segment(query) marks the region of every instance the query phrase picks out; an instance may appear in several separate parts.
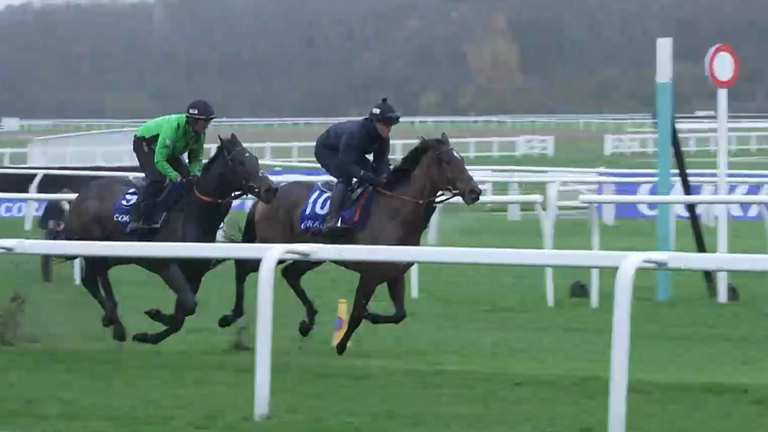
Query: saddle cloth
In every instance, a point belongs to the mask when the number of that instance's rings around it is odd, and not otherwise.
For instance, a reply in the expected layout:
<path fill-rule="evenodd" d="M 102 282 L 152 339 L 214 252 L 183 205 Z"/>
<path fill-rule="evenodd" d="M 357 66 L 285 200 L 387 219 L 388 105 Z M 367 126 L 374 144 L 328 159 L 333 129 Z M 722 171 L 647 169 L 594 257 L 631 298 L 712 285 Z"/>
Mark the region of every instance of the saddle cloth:
<path fill-rule="evenodd" d="M 323 229 L 326 215 L 329 210 L 332 186 L 325 182 L 316 184 L 302 209 L 300 217 L 300 230 L 303 232 L 317 232 Z M 352 193 L 353 198 L 351 203 L 342 211 L 340 216 L 343 224 L 352 227 L 356 231 L 364 229 L 369 218 L 374 196 L 370 187 L 366 187 Z"/>

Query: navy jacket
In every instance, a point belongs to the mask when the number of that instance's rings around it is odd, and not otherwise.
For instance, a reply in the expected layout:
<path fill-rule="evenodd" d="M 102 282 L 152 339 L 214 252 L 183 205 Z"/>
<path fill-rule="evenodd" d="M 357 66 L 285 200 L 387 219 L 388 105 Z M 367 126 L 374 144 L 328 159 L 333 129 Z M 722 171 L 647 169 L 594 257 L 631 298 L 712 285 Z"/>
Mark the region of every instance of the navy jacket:
<path fill-rule="evenodd" d="M 330 126 L 318 139 L 316 145 L 327 154 L 337 154 L 338 158 L 336 164 L 337 168 L 353 178 L 359 178 L 361 173 L 366 167 L 359 166 L 357 161 L 369 154 L 373 153 L 373 166 L 375 170 L 374 175 L 383 175 L 388 173 L 390 169 L 389 155 L 390 147 L 390 139 L 382 137 L 376 128 L 374 122 L 368 119 L 343 121 Z"/>

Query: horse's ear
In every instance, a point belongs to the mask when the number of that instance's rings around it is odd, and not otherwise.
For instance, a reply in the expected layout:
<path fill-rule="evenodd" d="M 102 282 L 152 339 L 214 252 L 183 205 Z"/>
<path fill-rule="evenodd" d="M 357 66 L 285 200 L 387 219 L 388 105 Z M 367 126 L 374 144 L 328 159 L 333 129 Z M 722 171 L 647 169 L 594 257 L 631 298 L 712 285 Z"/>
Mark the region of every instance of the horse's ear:
<path fill-rule="evenodd" d="M 222 142 L 223 144 L 223 140 L 224 140 L 221 136 L 217 134 L 218 138 L 221 144 Z"/>
<path fill-rule="evenodd" d="M 450 144 L 450 142 L 448 136 L 444 133 L 446 132 L 442 132 L 441 134 L 441 138 L 446 144 Z"/>
<path fill-rule="evenodd" d="M 232 141 L 239 142 L 239 141 L 235 134 L 233 133 L 232 132 L 230 138 Z"/>

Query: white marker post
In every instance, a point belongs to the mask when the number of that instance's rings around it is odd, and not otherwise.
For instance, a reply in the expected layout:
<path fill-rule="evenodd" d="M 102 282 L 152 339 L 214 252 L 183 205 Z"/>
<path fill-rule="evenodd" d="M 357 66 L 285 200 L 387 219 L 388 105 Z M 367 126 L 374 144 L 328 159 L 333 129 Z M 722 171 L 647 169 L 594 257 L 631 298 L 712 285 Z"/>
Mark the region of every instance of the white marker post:
<path fill-rule="evenodd" d="M 728 89 L 734 85 L 738 77 L 739 71 L 739 65 L 738 56 L 728 44 L 718 44 L 709 49 L 705 59 L 706 74 L 717 88 L 717 126 L 718 134 L 717 175 L 718 179 L 717 186 L 718 195 L 728 195 L 728 190 L 727 178 L 729 149 L 728 130 Z M 728 222 L 729 214 L 728 205 L 721 204 L 717 206 L 717 253 L 727 253 L 728 247 Z M 719 303 L 728 303 L 728 272 L 717 272 L 717 299 Z"/>

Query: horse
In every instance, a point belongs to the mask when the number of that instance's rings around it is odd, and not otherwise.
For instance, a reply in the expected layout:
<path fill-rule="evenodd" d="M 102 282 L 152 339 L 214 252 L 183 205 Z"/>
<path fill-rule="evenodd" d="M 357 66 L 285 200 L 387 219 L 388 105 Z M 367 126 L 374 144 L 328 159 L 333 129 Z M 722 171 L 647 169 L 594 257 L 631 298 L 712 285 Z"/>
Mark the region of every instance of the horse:
<path fill-rule="evenodd" d="M 126 233 L 125 229 L 130 221 L 130 211 L 146 182 L 144 178 L 133 179 L 110 177 L 93 181 L 84 188 L 70 206 L 66 216 L 60 240 L 182 242 L 215 242 L 217 231 L 229 212 L 234 199 L 249 194 L 268 204 L 277 197 L 277 188 L 267 175 L 261 171 L 258 158 L 247 150 L 233 133 L 229 138 L 218 137 L 220 142 L 214 154 L 204 165 L 195 186 L 183 188 L 174 187 L 177 183 L 168 183 L 159 200 L 169 200 L 160 227 L 147 232 Z M 151 319 L 165 324 L 167 328 L 155 334 L 137 333 L 131 338 L 138 343 L 158 344 L 182 328 L 185 317 L 194 314 L 197 306 L 196 295 L 203 277 L 211 268 L 215 260 L 154 259 L 139 257 L 122 258 L 110 257 L 83 257 L 84 273 L 81 279 L 84 287 L 103 309 L 102 325 L 106 328 L 112 327 L 112 339 L 121 342 L 126 341 L 126 330 L 118 314 L 118 306 L 108 274 L 111 268 L 122 265 L 135 264 L 159 276 L 177 296 L 174 314 L 163 316 L 157 308 L 144 312 Z M 76 257 L 67 257 L 64 261 L 72 260 Z"/>
<path fill-rule="evenodd" d="M 254 204 L 249 211 L 240 242 L 246 243 L 320 243 L 341 241 L 352 244 L 417 246 L 438 204 L 442 203 L 440 193 L 447 190 L 451 192 L 450 199 L 459 195 L 467 206 L 479 201 L 482 191 L 467 169 L 463 157 L 452 147 L 446 134 L 442 133 L 440 138 L 427 139 L 421 136 L 418 143 L 391 171 L 381 189 L 369 186 L 353 188 L 352 203 L 345 203 L 342 220 L 352 224 L 352 231 L 334 239 L 325 238 L 317 234 L 322 228 L 322 221 L 328 209 L 329 192 L 333 183 L 319 184 L 303 181 L 290 182 L 280 186 L 280 195 L 271 203 L 259 202 Z M 352 310 L 346 331 L 336 346 L 337 355 L 343 355 L 353 334 L 364 319 L 374 324 L 398 324 L 406 318 L 404 302 L 404 275 L 413 263 L 332 262 L 337 265 L 357 273 L 359 278 Z M 314 327 L 317 310 L 301 284 L 302 276 L 321 266 L 324 262 L 293 261 L 281 268 L 281 274 L 306 309 L 306 317 L 298 324 L 301 336 L 306 337 Z M 258 271 L 260 260 L 235 260 L 236 291 L 234 307 L 230 313 L 222 316 L 217 324 L 222 328 L 229 327 L 243 316 L 244 285 L 248 276 Z M 367 306 L 380 283 L 386 283 L 394 309 L 393 315 L 384 315 L 367 311 Z M 312 214 L 316 215 L 312 220 L 306 217 Z"/>

